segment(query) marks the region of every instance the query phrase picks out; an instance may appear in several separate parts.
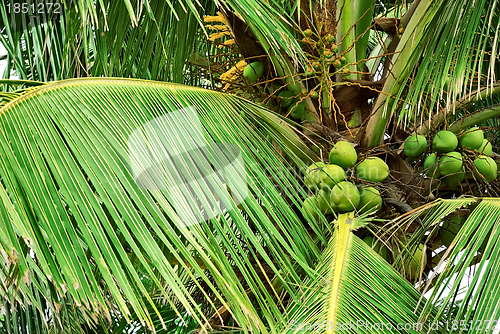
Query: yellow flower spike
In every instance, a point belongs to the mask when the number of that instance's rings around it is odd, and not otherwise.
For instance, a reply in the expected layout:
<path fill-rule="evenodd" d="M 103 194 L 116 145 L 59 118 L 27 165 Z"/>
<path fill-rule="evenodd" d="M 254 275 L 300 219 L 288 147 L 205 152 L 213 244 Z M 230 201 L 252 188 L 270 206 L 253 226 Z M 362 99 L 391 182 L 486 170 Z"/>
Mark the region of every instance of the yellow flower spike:
<path fill-rule="evenodd" d="M 214 40 L 219 39 L 225 36 L 230 36 L 230 32 L 228 31 L 222 31 L 224 32 L 219 32 L 209 35 L 209 40 L 212 41 L 216 41 Z"/>
<path fill-rule="evenodd" d="M 204 16 L 204 21 L 208 23 L 211 22 L 217 22 L 226 23 L 224 18 L 220 12 L 219 13 L 218 11 L 217 16 Z"/>
<path fill-rule="evenodd" d="M 228 83 L 224 86 L 224 90 L 228 90 L 230 86 L 231 82 L 232 82 L 239 77 L 240 77 L 242 72 L 247 65 L 246 61 L 245 60 L 241 60 L 234 66 L 220 76 L 220 80 L 223 82 L 227 82 Z"/>
<path fill-rule="evenodd" d="M 229 29 L 226 25 L 206 25 L 205 27 L 211 30 L 214 30 L 225 31 Z"/>

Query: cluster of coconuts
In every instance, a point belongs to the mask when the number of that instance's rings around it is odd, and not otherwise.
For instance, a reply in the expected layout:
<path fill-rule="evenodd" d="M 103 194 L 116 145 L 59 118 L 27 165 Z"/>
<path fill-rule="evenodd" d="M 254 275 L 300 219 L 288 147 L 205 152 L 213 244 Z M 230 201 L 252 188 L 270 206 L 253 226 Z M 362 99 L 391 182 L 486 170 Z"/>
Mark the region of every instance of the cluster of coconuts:
<path fill-rule="evenodd" d="M 490 142 L 484 138 L 484 132 L 475 126 L 463 132 L 459 139 L 454 133 L 445 130 L 437 132 L 432 141 L 432 152 L 425 159 L 423 164 L 424 170 L 427 176 L 435 178 L 443 177 L 443 182 L 449 187 L 457 186 L 466 178 L 463 155 L 467 153 L 472 153 L 474 159 L 472 168 L 474 177 L 491 182 L 497 178 L 497 166 L 494 160 L 490 157 L 492 154 L 492 147 Z M 404 144 L 404 151 L 405 155 L 413 159 L 420 158 L 427 150 L 427 141 L 425 137 L 420 135 L 413 135 L 408 137 Z M 455 151 L 459 147 L 461 152 Z"/>
<path fill-rule="evenodd" d="M 305 172 L 304 181 L 305 185 L 316 194 L 305 199 L 302 206 L 304 212 L 306 212 L 313 218 L 318 219 L 320 212 L 324 214 L 350 212 L 355 210 L 359 213 L 364 213 L 370 211 L 378 211 L 382 206 L 382 198 L 379 191 L 374 187 L 358 187 L 354 184 L 345 180 L 346 170 L 355 166 L 357 162 L 358 158 L 355 148 L 350 143 L 343 141 L 339 141 L 333 147 L 329 155 L 329 165 L 322 162 L 317 162 L 308 167 Z M 355 167 L 357 177 L 360 179 L 375 182 L 382 182 L 389 176 L 389 168 L 383 160 L 377 157 L 367 157 Z"/>

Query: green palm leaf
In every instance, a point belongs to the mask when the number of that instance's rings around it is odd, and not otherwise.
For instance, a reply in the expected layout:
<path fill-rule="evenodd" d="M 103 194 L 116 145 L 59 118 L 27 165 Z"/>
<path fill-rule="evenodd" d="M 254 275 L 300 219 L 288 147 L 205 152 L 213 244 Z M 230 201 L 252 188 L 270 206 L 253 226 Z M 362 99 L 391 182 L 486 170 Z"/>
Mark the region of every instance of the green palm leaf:
<path fill-rule="evenodd" d="M 312 274 L 312 266 L 320 255 L 317 243 L 311 239 L 303 223 L 293 209 L 305 194 L 290 167 L 265 138 L 277 132 L 271 118 L 254 117 L 263 113 L 259 107 L 233 96 L 180 85 L 133 80 L 101 78 L 69 80 L 51 84 L 32 90 L 7 104 L 0 112 L 0 172 L 4 188 L 4 203 L 9 197 L 13 205 L 0 207 L 8 233 L 2 234 L 7 250 L 19 253 L 19 277 L 28 276 L 32 268 L 21 260 L 33 252 L 41 272 L 47 278 L 51 294 L 47 301 L 57 310 L 59 304 L 68 297 L 90 321 L 97 315 L 110 319 L 111 309 L 118 309 L 126 320 L 133 314 L 145 325 L 151 321 L 147 306 L 159 313 L 150 295 L 151 289 L 158 289 L 178 316 L 184 308 L 201 324 L 207 325 L 209 316 L 223 306 L 239 320 L 243 330 L 266 331 L 255 304 L 277 319 L 283 318 L 282 305 L 267 302 L 277 298 L 275 288 L 297 297 L 301 274 Z M 147 191 L 139 187 L 127 165 L 129 150 L 127 141 L 133 132 L 148 122 L 172 111 L 195 106 L 207 136 L 216 142 L 233 144 L 241 149 L 247 175 L 249 195 L 242 204 L 243 211 L 238 209 L 225 189 L 218 192 L 230 202 L 233 209 L 218 218 L 190 226 L 181 225 L 179 212 L 190 208 L 174 206 L 165 191 Z M 325 238 L 328 230 L 322 222 L 311 222 L 320 240 Z M 289 142 L 281 129 L 281 134 L 270 137 L 278 147 L 285 148 Z M 207 301 L 202 314 L 198 312 L 200 298 Z M 207 194 L 196 188 L 193 193 L 201 199 Z M 154 286 L 144 286 L 143 281 L 147 277 Z M 288 159 L 298 161 L 294 153 Z M 283 190 L 279 194 L 276 184 Z"/>
<path fill-rule="evenodd" d="M 422 318 L 432 322 L 443 321 L 448 327 L 448 332 L 458 333 L 463 329 L 472 332 L 493 333 L 500 315 L 499 310 L 500 293 L 498 287 L 500 283 L 499 277 L 500 260 L 497 255 L 500 251 L 500 244 L 498 240 L 500 233 L 500 223 L 498 219 L 500 210 L 500 202 L 498 198 L 484 198 L 470 214 L 464 223 L 447 251 L 436 268 L 440 274 L 434 281 L 432 276 L 427 287 L 434 286 Z M 430 315 L 431 305 L 439 302 L 441 306 L 435 315 Z M 465 283 L 465 287 L 460 291 L 460 285 Z M 444 206 L 439 204 L 438 208 Z M 437 220 L 433 220 L 435 225 Z"/>
<path fill-rule="evenodd" d="M 353 230 L 362 225 L 362 221 L 344 215 L 339 216 L 333 236 L 318 265 L 315 277 L 305 281 L 301 298 L 289 306 L 285 333 L 332 333 L 336 332 L 385 333 L 424 333 L 417 320 L 423 305 L 418 305 L 421 294 L 363 241 L 353 234 Z M 403 324 L 398 331 L 398 324 Z"/>
<path fill-rule="evenodd" d="M 481 88 L 486 87 L 490 94 L 498 73 L 497 59 L 498 37 L 500 29 L 498 11 L 498 1 L 481 1 L 475 4 L 465 0 L 456 2 L 423 0 L 413 2 L 411 8 L 402 19 L 403 34 L 392 41 L 393 49 L 396 53 L 391 60 L 390 72 L 384 85 L 383 93 L 378 96 L 374 106 L 376 113 L 367 126 L 367 134 L 364 141 L 365 145 L 376 146 L 382 141 L 384 130 L 390 118 L 395 112 L 398 116 L 398 122 L 417 127 L 429 122 L 435 114 L 444 110 L 460 98 Z M 473 99 L 476 94 L 472 94 L 468 99 Z"/>

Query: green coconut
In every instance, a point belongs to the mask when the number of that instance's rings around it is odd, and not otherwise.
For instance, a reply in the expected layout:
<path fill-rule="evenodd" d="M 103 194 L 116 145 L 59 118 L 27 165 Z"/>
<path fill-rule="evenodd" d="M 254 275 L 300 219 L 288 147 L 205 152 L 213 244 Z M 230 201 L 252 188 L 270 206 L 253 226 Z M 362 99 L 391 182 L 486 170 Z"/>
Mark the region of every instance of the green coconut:
<path fill-rule="evenodd" d="M 297 82 L 291 82 L 287 84 L 286 89 L 294 93 L 301 91 L 301 87 L 299 83 Z"/>
<path fill-rule="evenodd" d="M 320 177 L 322 168 L 326 165 L 324 162 L 315 162 L 307 168 L 304 172 L 304 182 L 307 187 L 312 190 L 318 189 L 319 188 L 322 181 Z"/>
<path fill-rule="evenodd" d="M 404 147 L 404 154 L 410 158 L 414 158 L 418 157 L 424 153 L 427 149 L 427 141 L 425 137 L 420 135 L 413 135 L 409 137 L 405 140 Z"/>
<path fill-rule="evenodd" d="M 439 131 L 435 136 L 432 143 L 434 151 L 443 153 L 448 152 L 450 152 L 456 149 L 458 145 L 458 140 L 454 133 L 453 133 L 449 131 Z"/>
<path fill-rule="evenodd" d="M 423 163 L 424 171 L 428 177 L 438 178 L 440 177 L 440 173 L 438 169 L 437 157 L 435 153 L 431 153 L 424 161 L 424 165 Z"/>
<path fill-rule="evenodd" d="M 388 177 L 389 173 L 389 168 L 387 164 L 381 159 L 377 157 L 368 157 L 356 167 L 356 173 L 358 178 L 369 181 L 374 182 L 382 182 Z"/>
<path fill-rule="evenodd" d="M 491 142 L 490 142 L 486 139 L 484 139 L 482 145 L 476 150 L 480 153 L 486 155 L 492 155 L 492 147 Z"/>
<path fill-rule="evenodd" d="M 452 217 L 450 221 L 445 221 L 441 227 L 439 232 L 442 243 L 447 247 L 449 247 L 453 241 L 462 226 L 463 221 L 463 217 L 461 216 Z"/>
<path fill-rule="evenodd" d="M 288 107 L 288 113 L 291 115 L 289 116 L 295 120 L 301 120 L 305 113 L 305 107 L 304 103 L 294 103 Z"/>
<path fill-rule="evenodd" d="M 346 169 L 355 165 L 357 160 L 357 154 L 355 148 L 349 143 L 345 141 L 338 141 L 333 147 L 329 154 L 329 160 L 331 164 L 338 165 L 345 169 Z"/>
<path fill-rule="evenodd" d="M 316 196 L 317 201 L 318 205 L 319 208 L 322 213 L 325 213 L 329 211 L 331 207 L 330 200 L 330 192 L 329 190 L 321 189 Z"/>
<path fill-rule="evenodd" d="M 363 239 L 363 241 L 370 247 L 384 259 L 388 262 L 389 260 L 387 247 L 382 245 L 381 241 L 376 242 L 376 241 L 372 236 L 368 236 Z M 373 245 L 376 243 L 375 248 Z"/>
<path fill-rule="evenodd" d="M 351 183 L 346 181 L 342 181 L 333 187 L 331 192 L 330 199 L 333 209 L 338 212 L 344 212 L 353 211 L 355 207 L 359 206 L 360 196 L 359 191 L 355 185 Z"/>
<path fill-rule="evenodd" d="M 306 110 L 304 115 L 302 119 L 303 122 L 306 122 L 311 123 L 316 121 L 316 117 L 315 114 Z"/>
<path fill-rule="evenodd" d="M 357 207 L 360 213 L 369 212 L 367 211 L 372 211 L 376 212 L 382 208 L 382 198 L 379 191 L 373 187 L 369 187 L 362 189 L 358 189 L 360 193 L 360 201 Z"/>
<path fill-rule="evenodd" d="M 445 155 L 442 156 L 439 161 L 438 169 L 441 175 L 444 176 L 459 172 L 462 168 L 463 163 L 462 156 L 459 152 L 450 152 Z"/>
<path fill-rule="evenodd" d="M 319 205 L 318 201 L 316 197 L 312 196 L 307 198 L 303 201 L 302 207 L 303 213 L 307 216 L 311 217 L 315 220 L 319 220 L 319 214 L 321 210 L 319 207 Z"/>
<path fill-rule="evenodd" d="M 491 182 L 497 178 L 497 165 L 495 161 L 490 157 L 484 155 L 480 155 L 474 160 L 474 164 L 477 170 L 473 172 L 476 178 L 484 178 L 487 182 Z"/>
<path fill-rule="evenodd" d="M 322 188 L 326 187 L 331 189 L 332 188 L 338 183 L 345 180 L 345 172 L 340 166 L 332 164 L 328 164 L 323 167 L 319 175 L 321 182 L 320 186 Z"/>
<path fill-rule="evenodd" d="M 421 262 L 422 264 L 422 268 L 426 266 L 427 261 L 427 257 L 425 253 L 423 252 L 424 246 L 423 244 L 420 244 L 414 252 L 410 262 L 409 265 L 405 266 L 405 272 L 409 279 L 413 281 L 414 280 L 419 276 L 421 267 Z M 423 258 L 423 264 L 422 261 L 422 256 Z"/>
<path fill-rule="evenodd" d="M 264 71 L 264 65 L 260 62 L 252 62 L 245 67 L 243 74 L 247 79 L 252 84 L 256 82 L 262 75 Z"/>
<path fill-rule="evenodd" d="M 476 127 L 472 127 L 474 128 L 470 128 L 460 139 L 460 143 L 459 141 L 461 147 L 466 148 L 472 150 L 480 148 L 482 144 L 484 139 L 484 135 L 483 131 Z"/>
<path fill-rule="evenodd" d="M 278 95 L 280 106 L 286 108 L 290 106 L 294 100 L 294 96 L 296 96 L 291 92 L 287 90 L 283 90 L 285 91 L 281 91 Z"/>
<path fill-rule="evenodd" d="M 359 127 L 362 123 L 362 116 L 361 111 L 358 107 L 353 113 L 350 120 L 349 120 L 347 124 L 349 128 L 354 128 Z"/>
<path fill-rule="evenodd" d="M 460 183 L 465 179 L 465 171 L 463 166 L 460 171 L 456 173 L 454 173 L 443 178 L 443 181 L 445 185 L 449 188 L 458 188 L 460 187 Z"/>

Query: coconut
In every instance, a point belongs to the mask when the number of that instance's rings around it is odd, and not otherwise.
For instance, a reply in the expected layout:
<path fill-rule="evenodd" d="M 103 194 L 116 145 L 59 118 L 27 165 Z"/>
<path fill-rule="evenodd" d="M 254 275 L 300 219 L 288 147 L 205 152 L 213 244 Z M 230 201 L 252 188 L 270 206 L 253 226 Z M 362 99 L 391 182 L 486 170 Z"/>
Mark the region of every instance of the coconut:
<path fill-rule="evenodd" d="M 359 191 L 355 185 L 351 183 L 346 181 L 342 181 L 332 188 L 330 199 L 333 209 L 338 212 L 342 212 L 353 211 L 355 207 L 359 206 L 360 196 Z"/>
<path fill-rule="evenodd" d="M 353 113 L 350 120 L 348 121 L 347 126 L 350 128 L 354 128 L 359 127 L 362 123 L 362 116 L 361 111 L 360 109 L 356 109 Z"/>
<path fill-rule="evenodd" d="M 243 74 L 248 80 L 252 84 L 256 82 L 262 75 L 264 71 L 264 65 L 260 62 L 255 62 L 248 64 L 245 68 Z"/>
<path fill-rule="evenodd" d="M 278 94 L 280 106 L 285 108 L 290 106 L 292 104 L 294 95 L 293 93 L 287 90 L 283 91 Z"/>
<path fill-rule="evenodd" d="M 323 167 L 321 172 L 319 176 L 321 180 L 322 184 L 321 183 L 322 188 L 326 187 L 331 189 L 332 188 L 338 183 L 345 180 L 345 172 L 340 166 L 332 164 L 328 164 Z"/>
<path fill-rule="evenodd" d="M 405 272 L 408 277 L 411 280 L 415 280 L 416 276 L 417 278 L 420 273 L 421 269 L 421 263 L 423 269 L 426 265 L 427 261 L 427 257 L 425 253 L 423 252 L 424 246 L 423 244 L 420 244 L 413 254 L 413 256 L 409 265 L 405 266 Z M 422 256 L 423 258 L 423 264 L 422 261 Z"/>
<path fill-rule="evenodd" d="M 486 155 L 492 155 L 492 147 L 491 142 L 490 142 L 486 139 L 484 139 L 482 145 L 476 150 L 480 153 Z"/>
<path fill-rule="evenodd" d="M 316 120 L 315 114 L 311 112 L 305 111 L 304 115 L 302 119 L 302 121 L 309 123 L 315 122 Z"/>
<path fill-rule="evenodd" d="M 363 241 L 377 253 L 385 260 L 388 262 L 389 260 L 387 247 L 382 245 L 381 241 L 376 242 L 376 241 L 372 236 L 368 236 L 363 239 Z M 373 245 L 376 243 L 375 248 Z"/>
<path fill-rule="evenodd" d="M 357 160 L 357 154 L 355 148 L 349 143 L 345 141 L 338 141 L 333 147 L 329 154 L 329 160 L 331 164 L 335 164 L 340 166 L 345 169 L 346 169 L 355 165 Z"/>
<path fill-rule="evenodd" d="M 379 191 L 373 187 L 368 187 L 363 189 L 357 188 L 360 193 L 360 202 L 357 207 L 360 213 L 371 211 L 375 212 L 381 209 L 382 205 L 382 198 Z"/>
<path fill-rule="evenodd" d="M 387 164 L 381 159 L 377 157 L 368 157 L 356 167 L 356 171 L 357 177 L 361 179 L 366 180 L 373 182 L 382 182 L 388 177 L 389 173 L 389 168 Z"/>
<path fill-rule="evenodd" d="M 319 188 L 322 181 L 320 177 L 321 173 L 321 170 L 326 164 L 322 162 L 315 162 L 307 168 L 304 172 L 304 182 L 307 187 L 312 190 L 318 189 Z"/>
<path fill-rule="evenodd" d="M 460 146 L 471 150 L 478 149 L 482 144 L 484 139 L 484 135 L 483 131 L 476 127 L 473 127 L 468 130 L 460 139 Z"/>
<path fill-rule="evenodd" d="M 340 166 L 329 164 L 328 165 L 322 162 L 318 162 L 313 164 L 306 169 L 304 173 L 304 182 L 308 188 L 312 190 L 321 189 L 330 189 L 336 184 L 344 180 L 345 178 L 345 172 Z"/>
<path fill-rule="evenodd" d="M 443 181 L 445 185 L 449 188 L 458 188 L 460 187 L 460 183 L 465 179 L 465 171 L 463 166 L 462 168 L 458 173 L 454 173 L 443 178 Z"/>
<path fill-rule="evenodd" d="M 484 155 L 480 155 L 474 160 L 474 164 L 477 170 L 478 171 L 474 171 L 474 176 L 477 178 L 484 178 L 487 182 L 491 182 L 497 178 L 497 165 L 495 161 L 490 157 Z"/>
<path fill-rule="evenodd" d="M 418 157 L 424 153 L 427 149 L 427 141 L 425 137 L 420 135 L 413 135 L 409 137 L 405 140 L 404 147 L 404 154 L 410 158 L 414 158 Z"/>
<path fill-rule="evenodd" d="M 305 108 L 304 103 L 294 103 L 288 107 L 288 112 L 293 119 L 295 120 L 299 120 L 304 116 L 305 112 Z"/>
<path fill-rule="evenodd" d="M 304 200 L 302 206 L 302 210 L 304 215 L 314 219 L 314 220 L 318 220 L 319 218 L 320 211 L 319 204 L 316 197 L 312 196 L 314 197 L 309 197 Z"/>
<path fill-rule="evenodd" d="M 458 217 L 454 217 L 449 221 L 444 222 L 440 229 L 439 233 L 441 238 L 442 243 L 447 247 L 449 247 L 453 241 L 455 237 L 459 231 L 462 225 L 463 221 L 463 217 L 461 216 L 456 216 Z"/>
<path fill-rule="evenodd" d="M 435 136 L 432 143 L 433 145 L 433 150 L 437 152 L 450 152 L 456 149 L 458 145 L 458 140 L 454 133 L 453 133 L 449 131 L 439 131 Z"/>
<path fill-rule="evenodd" d="M 444 155 L 440 158 L 439 163 L 438 169 L 441 175 L 444 176 L 459 172 L 461 170 L 463 162 L 462 159 L 462 155 L 458 152 L 450 152 L 445 155 Z"/>
<path fill-rule="evenodd" d="M 292 92 L 294 92 L 294 93 L 299 91 L 300 90 L 300 85 L 296 82 L 291 82 L 287 84 L 286 89 Z"/>
<path fill-rule="evenodd" d="M 329 211 L 331 207 L 330 200 L 330 191 L 325 189 L 321 189 L 316 196 L 317 201 L 318 205 L 319 208 L 322 213 L 325 213 Z"/>
<path fill-rule="evenodd" d="M 440 177 L 440 173 L 438 169 L 437 158 L 436 154 L 432 152 L 424 161 L 424 165 L 423 163 L 424 171 L 428 177 L 438 178 Z"/>

